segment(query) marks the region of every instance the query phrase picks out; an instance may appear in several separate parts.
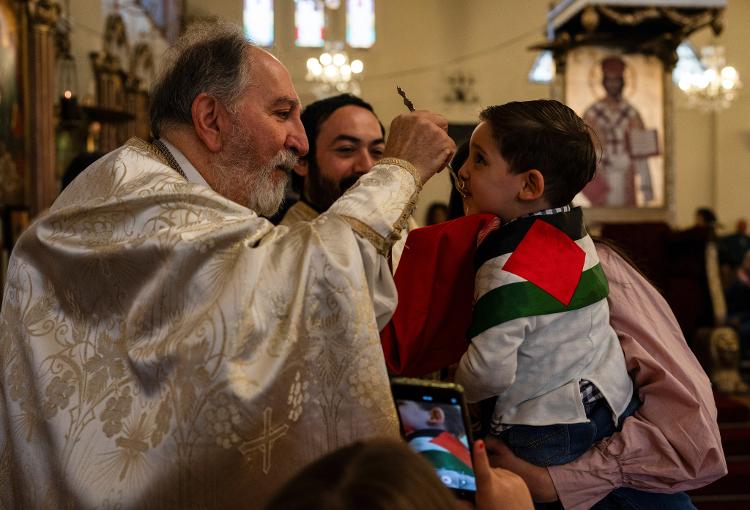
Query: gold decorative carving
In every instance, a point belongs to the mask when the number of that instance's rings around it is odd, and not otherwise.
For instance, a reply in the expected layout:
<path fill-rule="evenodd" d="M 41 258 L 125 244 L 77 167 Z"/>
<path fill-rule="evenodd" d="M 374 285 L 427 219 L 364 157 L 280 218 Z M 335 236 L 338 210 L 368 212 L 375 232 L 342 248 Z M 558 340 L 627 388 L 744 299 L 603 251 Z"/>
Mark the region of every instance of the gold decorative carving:
<path fill-rule="evenodd" d="M 684 14 L 675 8 L 661 8 L 651 7 L 632 12 L 621 12 L 613 7 L 601 5 L 595 8 L 601 15 L 622 26 L 636 26 L 646 21 L 657 19 L 666 19 L 681 27 L 682 31 L 688 33 L 706 25 L 710 24 L 717 35 L 723 27 L 721 20 L 721 11 L 716 9 L 702 10 L 694 14 Z M 582 13 L 582 22 L 586 28 L 584 21 L 588 10 L 594 9 L 590 7 Z"/>
<path fill-rule="evenodd" d="M 140 86 L 143 86 L 147 78 L 152 78 L 155 72 L 154 56 L 150 45 L 145 42 L 138 42 L 133 48 L 129 71 L 131 79 L 138 80 Z"/>
<path fill-rule="evenodd" d="M 697 342 L 699 350 L 702 354 L 702 363 L 707 366 L 707 370 L 711 381 L 717 391 L 730 394 L 750 392 L 749 386 L 742 380 L 739 372 L 740 356 L 740 346 L 738 336 L 734 329 L 727 327 L 718 327 L 720 328 L 702 329 L 697 334 Z"/>
<path fill-rule="evenodd" d="M 44 25 L 50 27 L 54 26 L 57 22 L 61 11 L 60 5 L 57 2 L 49 0 L 33 0 L 28 2 L 28 9 L 30 22 L 34 25 Z"/>
<path fill-rule="evenodd" d="M 581 16 L 581 21 L 582 25 L 587 32 L 592 32 L 598 27 L 600 18 L 595 8 L 588 6 L 583 12 Z"/>
<path fill-rule="evenodd" d="M 639 11 L 624 13 L 619 12 L 614 8 L 606 6 L 598 6 L 597 9 L 603 15 L 616 23 L 622 25 L 628 25 L 630 26 L 637 25 L 648 19 L 653 19 L 661 17 L 661 14 L 659 9 L 652 7 L 644 9 Z"/>
<path fill-rule="evenodd" d="M 149 44 L 144 41 L 131 46 L 128 40 L 126 27 L 123 19 L 118 13 L 112 13 L 106 19 L 101 51 L 91 53 L 90 58 L 96 81 L 97 101 L 96 118 L 101 124 L 98 150 L 105 151 L 113 150 L 131 137 L 149 138 L 150 134 L 148 119 L 148 86 L 154 74 L 154 56 Z"/>

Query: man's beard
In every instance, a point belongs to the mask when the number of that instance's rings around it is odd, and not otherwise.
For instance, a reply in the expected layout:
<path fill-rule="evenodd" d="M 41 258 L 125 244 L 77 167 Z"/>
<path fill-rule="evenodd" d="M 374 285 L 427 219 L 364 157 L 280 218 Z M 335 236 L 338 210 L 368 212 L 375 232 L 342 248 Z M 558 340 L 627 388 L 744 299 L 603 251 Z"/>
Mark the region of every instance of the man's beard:
<path fill-rule="evenodd" d="M 306 180 L 305 193 L 305 198 L 317 211 L 322 212 L 328 210 L 333 203 L 346 191 L 355 184 L 361 175 L 359 174 L 354 174 L 347 176 L 336 182 L 323 175 L 317 164 L 312 159 L 309 163 L 309 172 Z"/>
<path fill-rule="evenodd" d="M 290 173 L 297 163 L 297 155 L 289 149 L 282 149 L 268 162 L 264 164 L 258 161 L 257 150 L 249 143 L 250 137 L 244 128 L 235 123 L 233 132 L 222 151 L 217 155 L 214 164 L 217 170 L 216 192 L 235 202 L 247 207 L 264 216 L 271 216 L 278 210 L 283 200 Z M 285 171 L 280 178 L 276 175 L 279 170 Z"/>

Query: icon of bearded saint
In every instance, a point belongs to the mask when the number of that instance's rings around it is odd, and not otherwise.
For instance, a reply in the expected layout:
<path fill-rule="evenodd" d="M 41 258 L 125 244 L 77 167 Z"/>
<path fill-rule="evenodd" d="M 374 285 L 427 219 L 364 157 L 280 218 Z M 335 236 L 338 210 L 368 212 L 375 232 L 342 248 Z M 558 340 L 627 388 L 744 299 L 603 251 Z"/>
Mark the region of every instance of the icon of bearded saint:
<path fill-rule="evenodd" d="M 594 131 L 601 145 L 601 158 L 600 165 L 593 179 L 582 191 L 593 207 L 611 206 L 618 207 L 632 207 L 637 206 L 638 186 L 644 203 L 649 203 L 654 197 L 647 156 L 658 154 L 658 147 L 646 151 L 634 150 L 633 139 L 642 139 L 644 134 L 655 134 L 654 130 L 646 130 L 640 113 L 623 95 L 626 86 L 625 77 L 627 73 L 626 61 L 617 56 L 608 56 L 601 61 L 602 85 L 607 94 L 586 109 L 583 116 L 584 120 Z"/>

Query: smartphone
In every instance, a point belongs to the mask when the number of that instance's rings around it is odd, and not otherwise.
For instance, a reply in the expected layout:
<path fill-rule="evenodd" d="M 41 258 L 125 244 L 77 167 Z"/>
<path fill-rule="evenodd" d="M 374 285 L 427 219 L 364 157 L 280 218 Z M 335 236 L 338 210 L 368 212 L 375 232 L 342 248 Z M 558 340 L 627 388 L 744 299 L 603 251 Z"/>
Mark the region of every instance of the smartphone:
<path fill-rule="evenodd" d="M 469 418 L 461 386 L 456 384 L 405 378 L 392 378 L 391 383 L 392 392 L 399 418 L 401 433 L 411 448 L 426 459 L 434 468 L 439 479 L 459 497 L 473 501 L 476 491 L 476 481 L 471 458 L 471 448 L 472 442 Z"/>

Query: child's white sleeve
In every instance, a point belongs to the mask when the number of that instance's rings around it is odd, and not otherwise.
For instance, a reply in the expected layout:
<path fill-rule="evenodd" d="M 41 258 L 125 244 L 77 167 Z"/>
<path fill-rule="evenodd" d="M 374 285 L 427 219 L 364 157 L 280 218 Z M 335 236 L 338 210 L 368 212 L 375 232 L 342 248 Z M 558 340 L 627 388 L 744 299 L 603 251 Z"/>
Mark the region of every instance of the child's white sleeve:
<path fill-rule="evenodd" d="M 468 350 L 461 358 L 456 374 L 456 382 L 462 385 L 468 402 L 477 402 L 491 397 L 498 396 L 508 389 L 515 382 L 517 366 L 517 352 L 525 337 L 531 325 L 530 318 L 524 317 L 505 322 L 487 330 L 472 338 Z"/>

